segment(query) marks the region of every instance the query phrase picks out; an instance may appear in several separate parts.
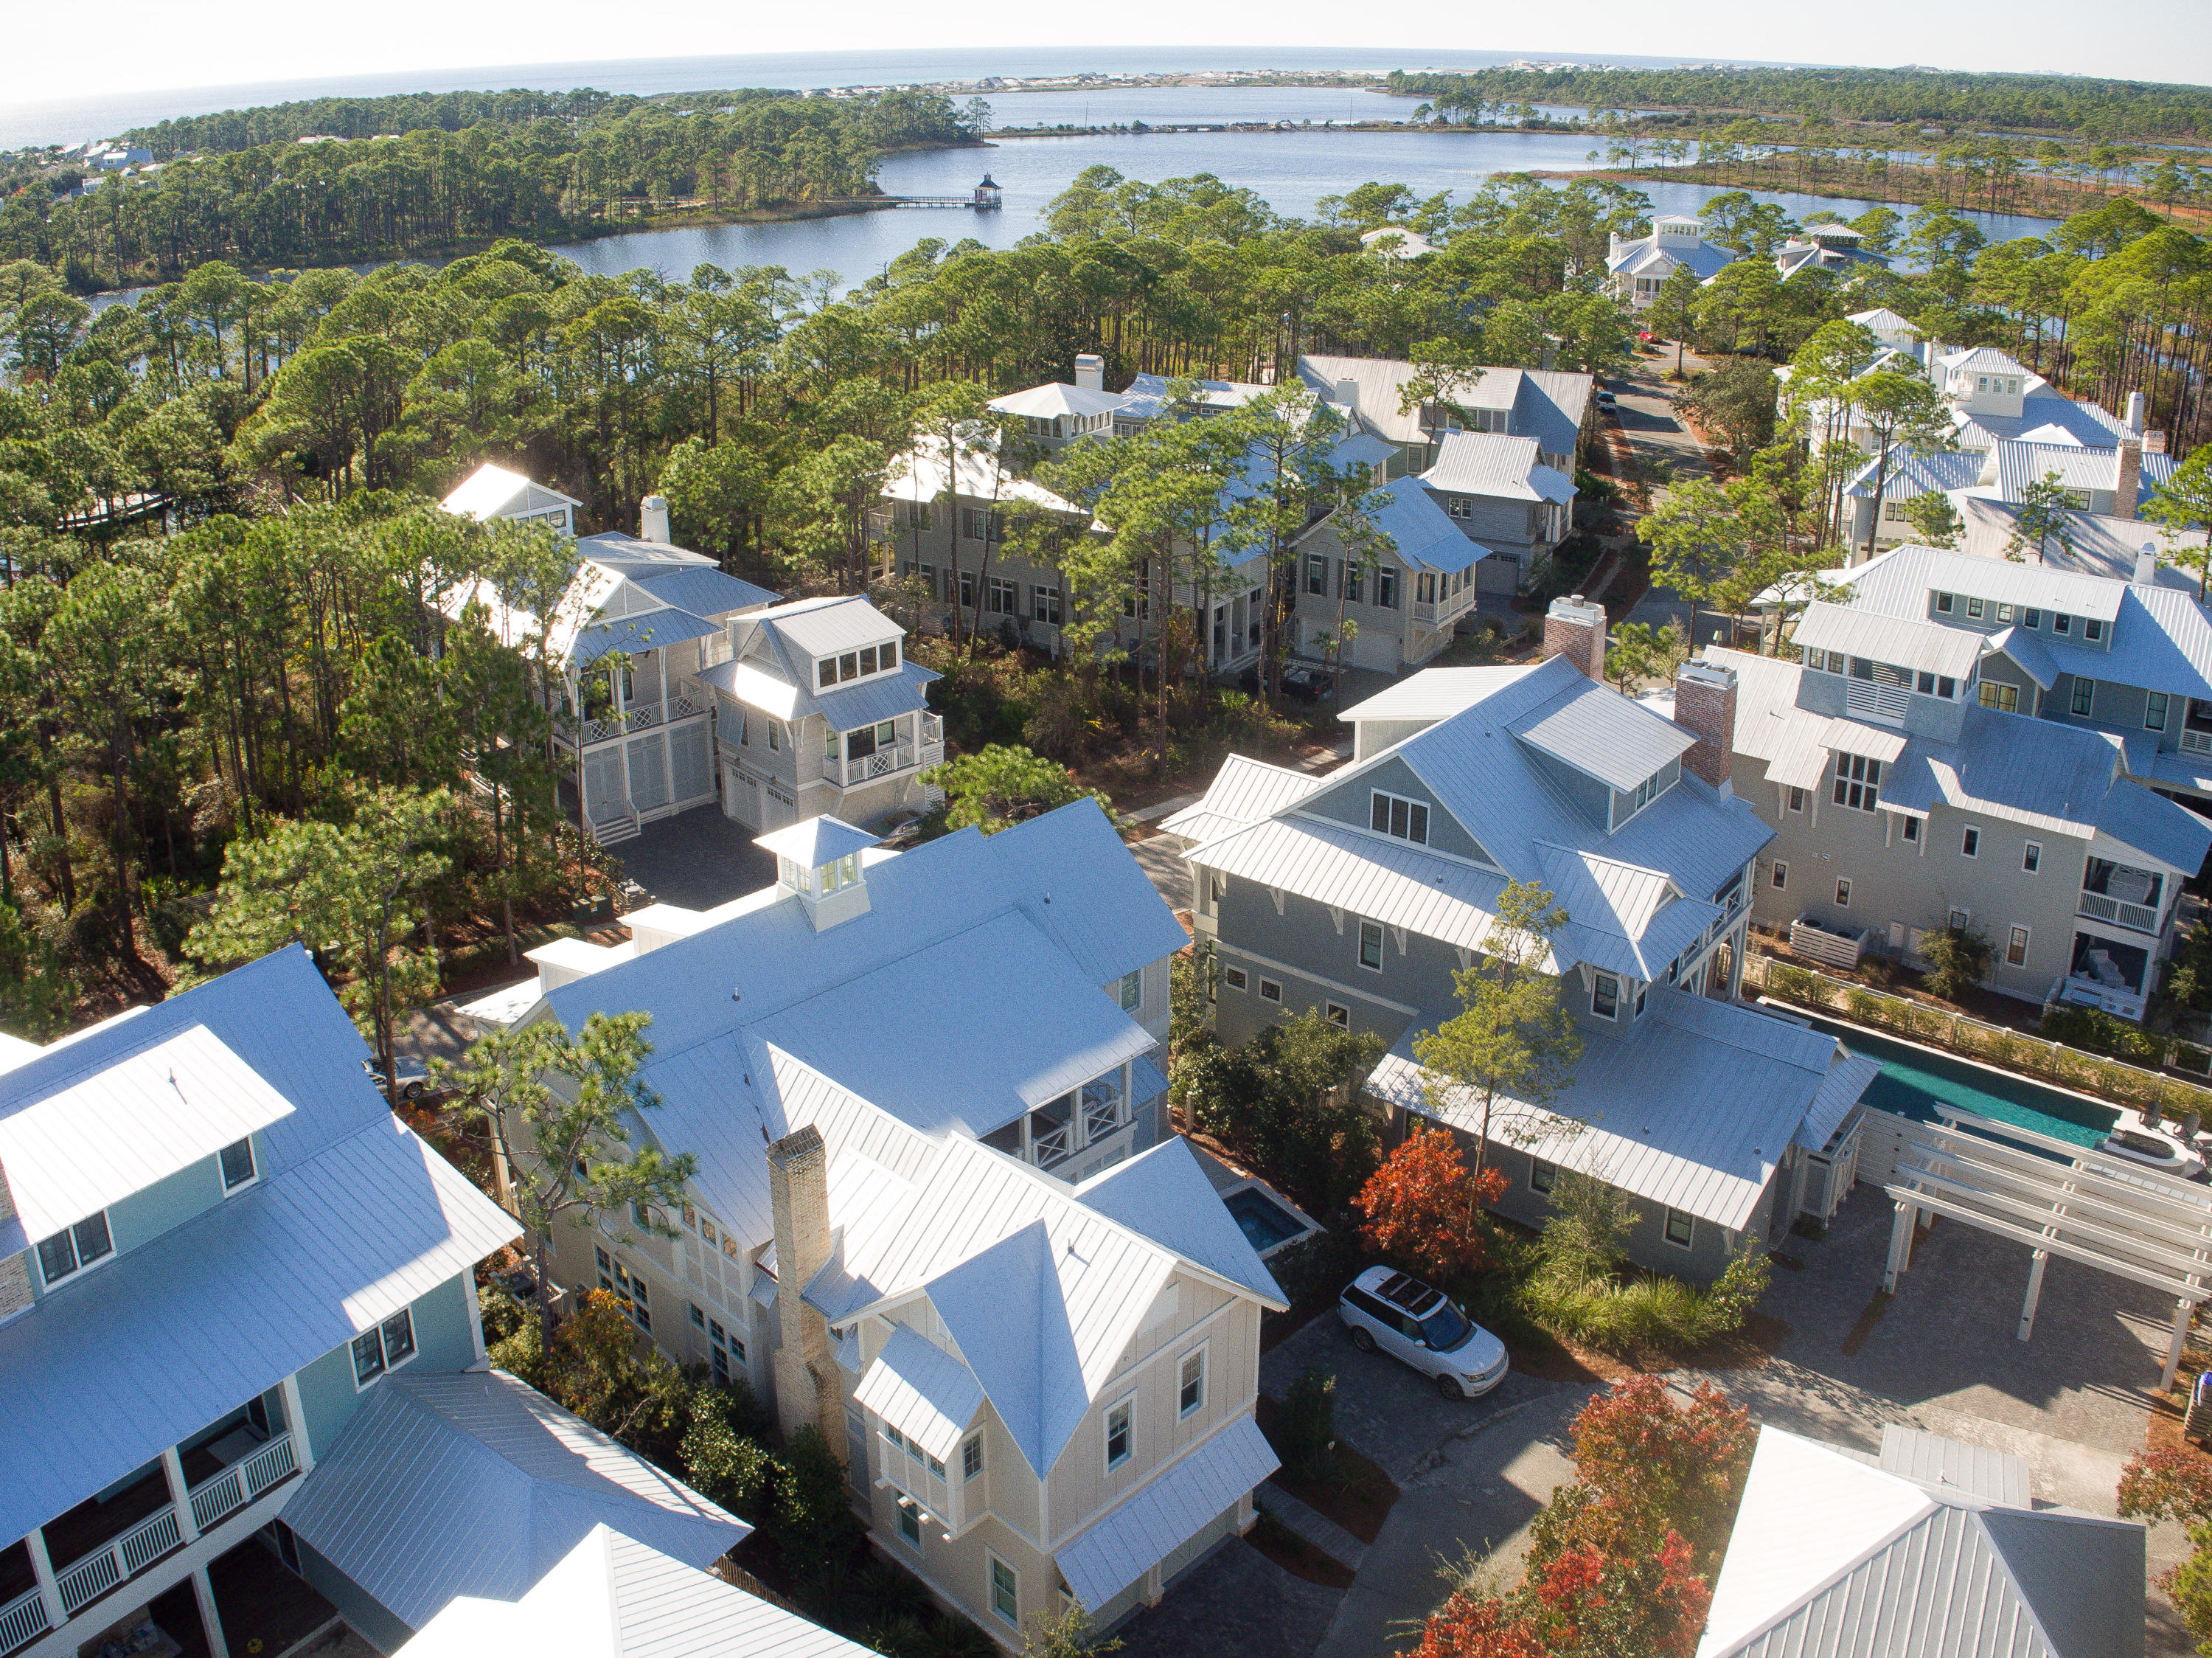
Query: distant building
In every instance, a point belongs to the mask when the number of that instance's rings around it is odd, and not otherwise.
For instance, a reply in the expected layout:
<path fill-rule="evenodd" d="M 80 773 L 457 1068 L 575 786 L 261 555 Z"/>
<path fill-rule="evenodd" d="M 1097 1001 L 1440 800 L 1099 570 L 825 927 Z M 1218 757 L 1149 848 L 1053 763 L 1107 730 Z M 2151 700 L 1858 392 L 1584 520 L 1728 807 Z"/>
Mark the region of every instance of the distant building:
<path fill-rule="evenodd" d="M 1791 237 L 1777 253 L 1776 263 L 1783 280 L 1786 282 L 1808 271 L 1820 271 L 1844 278 L 1866 270 L 1888 270 L 1890 260 L 1863 247 L 1864 233 L 1841 223 L 1828 222 L 1808 226 L 1801 235 Z"/>
<path fill-rule="evenodd" d="M 1675 267 L 1687 265 L 1703 280 L 1708 280 L 1738 257 L 1735 251 L 1705 241 L 1702 220 L 1689 215 L 1656 215 L 1651 235 L 1633 240 L 1611 235 L 1607 261 L 1609 281 L 1617 296 L 1639 310 L 1653 303 Z"/>

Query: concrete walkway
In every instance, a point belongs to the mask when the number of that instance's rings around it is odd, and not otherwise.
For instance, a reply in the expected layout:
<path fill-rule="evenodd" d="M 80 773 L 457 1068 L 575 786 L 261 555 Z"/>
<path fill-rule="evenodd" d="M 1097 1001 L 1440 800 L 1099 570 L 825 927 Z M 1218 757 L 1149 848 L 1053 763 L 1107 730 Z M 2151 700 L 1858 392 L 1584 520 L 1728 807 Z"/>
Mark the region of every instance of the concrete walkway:
<path fill-rule="evenodd" d="M 1259 1507 L 1292 1533 L 1349 1569 L 1358 1571 L 1368 1555 L 1368 1546 L 1352 1533 L 1270 1479 L 1259 1486 L 1255 1497 Z"/>

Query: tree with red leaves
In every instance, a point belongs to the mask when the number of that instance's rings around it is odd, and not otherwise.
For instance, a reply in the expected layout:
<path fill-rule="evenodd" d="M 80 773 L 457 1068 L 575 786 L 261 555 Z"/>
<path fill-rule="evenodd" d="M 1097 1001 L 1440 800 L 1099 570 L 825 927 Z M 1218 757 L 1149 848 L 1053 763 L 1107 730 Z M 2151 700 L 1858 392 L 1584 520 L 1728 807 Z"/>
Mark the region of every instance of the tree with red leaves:
<path fill-rule="evenodd" d="M 1685 1405 L 1657 1376 L 1635 1375 L 1590 1399 L 1571 1428 L 1578 1486 L 1591 1494 L 1561 1545 L 1585 1540 L 1612 1547 L 1649 1548 L 1663 1534 L 1678 1534 L 1688 1543 L 1703 1567 L 1717 1568 L 1749 1470 L 1758 1433 L 1747 1412 L 1708 1383 L 1699 1383 Z"/>
<path fill-rule="evenodd" d="M 1497 1168 L 1469 1173 L 1453 1135 L 1447 1130 L 1425 1131 L 1417 1125 L 1370 1179 L 1355 1201 L 1364 1217 L 1360 1234 L 1372 1250 L 1408 1263 L 1424 1277 L 1446 1279 L 1482 1269 L 1488 1260 L 1486 1208 L 1503 1196 L 1507 1182 Z"/>
<path fill-rule="evenodd" d="M 1502 1597 L 1458 1592 L 1429 1620 L 1413 1658 L 1692 1658 L 1705 1624 L 1711 1597 L 1705 1580 L 1692 1569 L 1691 1545 L 1670 1530 L 1656 1551 L 1636 1554 L 1610 1552 L 1591 1545 L 1566 1551 L 1531 1570 L 1521 1586 Z"/>

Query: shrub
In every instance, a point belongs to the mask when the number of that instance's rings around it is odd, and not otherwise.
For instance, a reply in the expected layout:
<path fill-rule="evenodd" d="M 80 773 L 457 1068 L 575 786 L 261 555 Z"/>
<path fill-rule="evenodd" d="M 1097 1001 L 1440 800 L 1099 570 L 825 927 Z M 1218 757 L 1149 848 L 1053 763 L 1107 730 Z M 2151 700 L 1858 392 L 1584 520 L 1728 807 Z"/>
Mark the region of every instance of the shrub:
<path fill-rule="evenodd" d="M 1288 1387 L 1279 1419 L 1276 1449 L 1294 1478 L 1312 1480 L 1326 1478 L 1335 1439 L 1334 1416 L 1335 1379 L 1309 1363 Z"/>
<path fill-rule="evenodd" d="M 1507 1181 L 1496 1167 L 1472 1173 L 1465 1166 L 1455 1138 L 1447 1129 L 1423 1130 L 1417 1125 L 1362 1188 L 1355 1202 L 1364 1216 L 1360 1234 L 1371 1250 L 1407 1261 L 1421 1276 L 1449 1280 L 1480 1270 L 1487 1263 L 1491 1227 L 1486 1210 L 1504 1196 Z"/>
<path fill-rule="evenodd" d="M 2044 1036 L 2069 1046 L 2148 1064 L 2156 1064 L 2162 1056 L 2166 1041 L 2134 1024 L 2095 1008 L 2057 1007 L 2045 1014 L 2040 1028 Z"/>
<path fill-rule="evenodd" d="M 696 1402 L 691 1423 L 681 1442 L 680 1455 L 686 1481 L 708 1498 L 742 1515 L 759 1512 L 759 1499 L 773 1487 L 778 1472 L 773 1458 L 754 1440 L 739 1436 L 726 1411 L 715 1408 L 703 1393 Z"/>
<path fill-rule="evenodd" d="M 1360 1265 L 1362 1258 L 1353 1245 L 1340 1234 L 1325 1231 L 1313 1233 L 1277 1252 L 1266 1265 L 1293 1307 L 1334 1301 Z"/>
<path fill-rule="evenodd" d="M 847 1496 L 848 1479 L 845 1470 L 819 1429 L 809 1423 L 799 1429 L 787 1446 L 775 1509 L 776 1529 L 787 1560 L 800 1575 L 810 1575 L 846 1553 L 859 1530 Z"/>
<path fill-rule="evenodd" d="M 1929 991 L 1947 999 L 1953 999 L 1986 979 L 1993 955 L 1987 935 L 1967 927 L 1949 926 L 1926 930 L 1922 938 L 1920 954 L 1930 964 L 1923 978 Z"/>

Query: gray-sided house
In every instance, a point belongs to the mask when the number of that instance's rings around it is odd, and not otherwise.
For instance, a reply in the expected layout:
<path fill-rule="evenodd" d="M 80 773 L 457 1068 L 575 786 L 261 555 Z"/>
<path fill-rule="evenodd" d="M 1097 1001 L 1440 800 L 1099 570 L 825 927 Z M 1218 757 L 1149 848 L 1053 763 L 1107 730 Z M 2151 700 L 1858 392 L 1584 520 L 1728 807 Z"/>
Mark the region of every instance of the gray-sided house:
<path fill-rule="evenodd" d="M 1103 1623 L 1152 1600 L 1214 1544 L 1251 1525 L 1250 1491 L 1275 1466 L 1253 1423 L 1260 1314 L 1283 1297 L 1164 1110 L 1169 962 L 1187 936 L 1096 806 L 1085 801 L 987 838 L 970 829 L 896 853 L 833 820 L 809 821 L 763 838 L 781 869 L 777 885 L 703 914 L 658 906 L 634 916 L 631 944 L 544 955 L 532 993 L 478 1003 L 471 1015 L 491 1025 L 552 1019 L 574 1030 L 595 1012 L 648 1012 L 654 1051 L 641 1077 L 660 1098 L 634 1132 L 699 1161 L 686 1200 L 661 1230 L 621 1224 L 549 1240 L 560 1283 L 617 1294 L 641 1330 L 679 1361 L 747 1378 L 790 1429 L 817 1424 L 839 1454 L 879 1546 L 1011 1648 L 1072 1596 Z"/>
<path fill-rule="evenodd" d="M 712 802 L 718 795 L 713 699 L 701 682 L 702 669 L 730 659 L 734 620 L 775 605 L 777 594 L 723 572 L 713 560 L 670 543 L 665 501 L 651 496 L 644 503 L 641 538 L 610 531 L 576 541 L 580 564 L 548 622 L 508 603 L 489 580 L 467 583 L 446 594 L 442 607 L 458 621 L 472 615 L 505 643 L 544 655 L 562 692 L 553 722 L 562 802 L 603 844 L 635 837 L 644 823 Z"/>
<path fill-rule="evenodd" d="M 1498 1113 L 1513 1132 L 1487 1149 L 1510 1179 L 1504 1212 L 1540 1222 L 1560 1166 L 1594 1174 L 1640 1201 L 1630 1249 L 1641 1263 L 1692 1277 L 1716 1275 L 1746 1240 L 1765 1240 L 1808 1210 L 1825 1218 L 1850 1184 L 1862 1093 L 1876 1070 L 1826 1036 L 1731 1001 L 1741 971 L 1753 862 L 1772 833 L 1727 787 L 1723 685 L 1692 681 L 1673 722 L 1603 685 L 1603 609 L 1566 599 L 1547 619 L 1547 661 L 1534 667 L 1426 670 L 1345 713 L 1357 732 L 1352 764 L 1320 778 L 1232 758 L 1201 802 L 1162 825 L 1188 840 L 1199 930 L 1218 950 L 1217 1033 L 1234 1045 L 1277 1017 L 1310 1009 L 1391 1044 L 1367 1091 L 1399 1121 L 1433 1117 L 1467 1137 L 1479 1130 L 1481 1112 L 1461 1093 L 1432 1090 L 1413 1043 L 1456 1012 L 1454 974 L 1484 960 L 1502 891 L 1513 880 L 1545 887 L 1569 915 L 1547 964 L 1586 1043 L 1573 1080 L 1546 1108 L 1509 1100 Z"/>
<path fill-rule="evenodd" d="M 1387 539 L 1369 540 L 1351 532 L 1349 515 L 1340 509 L 1310 527 L 1297 543 L 1296 631 L 1291 645 L 1311 656 L 1334 658 L 1340 637 L 1344 664 L 1394 674 L 1431 659 L 1449 644 L 1460 621 L 1474 612 L 1490 549 L 1472 539 L 1419 480 L 1400 478 L 1371 492 L 1372 504 L 1364 515 L 1368 533 Z M 1509 589 L 1519 565 L 1504 567 Z"/>
<path fill-rule="evenodd" d="M 2140 1658 L 2145 1649 L 2145 1532 L 2142 1526 L 2035 1505 L 2027 1462 L 2016 1456 L 1888 1423 L 1877 1458 L 1763 1426 L 1714 1590 L 1697 1658 L 1917 1658 L 1936 1651 L 1971 1658 Z"/>
<path fill-rule="evenodd" d="M 925 808 L 942 798 L 941 792 L 921 783 L 922 773 L 945 759 L 942 722 L 926 707 L 926 686 L 939 676 L 905 657 L 905 631 L 860 595 L 801 600 L 732 620 L 726 657 L 702 670 L 697 682 L 713 699 L 725 814 L 748 827 L 771 832 L 812 817 L 833 814 L 857 823 L 872 823 L 902 808 Z"/>

